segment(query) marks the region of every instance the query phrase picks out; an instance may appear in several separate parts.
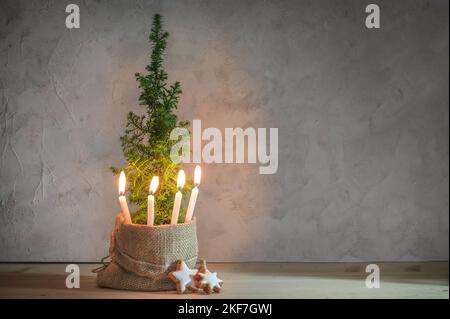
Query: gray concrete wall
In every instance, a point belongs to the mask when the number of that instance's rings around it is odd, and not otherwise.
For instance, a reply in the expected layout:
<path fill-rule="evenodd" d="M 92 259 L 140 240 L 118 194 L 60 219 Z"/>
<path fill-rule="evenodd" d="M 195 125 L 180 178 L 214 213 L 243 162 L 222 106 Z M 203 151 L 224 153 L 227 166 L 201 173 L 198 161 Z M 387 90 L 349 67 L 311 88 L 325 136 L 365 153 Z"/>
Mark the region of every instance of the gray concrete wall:
<path fill-rule="evenodd" d="M 148 34 L 153 13 L 162 13 L 170 34 L 166 63 L 171 80 L 180 80 L 184 90 L 178 114 L 185 120 L 201 119 L 204 127 L 279 127 L 279 169 L 275 175 L 258 175 L 258 165 L 203 165 L 204 176 L 196 212 L 201 255 L 211 261 L 312 261 L 425 260 L 448 259 L 449 239 L 449 97 L 448 48 L 449 26 L 447 1 L 374 1 L 381 6 L 381 30 L 369 30 L 364 27 L 366 1 L 66 1 L 81 4 L 81 29 L 65 29 L 65 1 L 7 1 L 0 1 L 0 261 L 96 261 L 107 253 L 109 234 L 118 207 L 115 180 L 107 167 L 124 163 L 119 138 L 124 129 L 127 111 L 140 109 L 137 102 L 139 92 L 133 73 L 144 70 L 149 55 Z M 193 165 L 185 165 L 190 175 Z"/>

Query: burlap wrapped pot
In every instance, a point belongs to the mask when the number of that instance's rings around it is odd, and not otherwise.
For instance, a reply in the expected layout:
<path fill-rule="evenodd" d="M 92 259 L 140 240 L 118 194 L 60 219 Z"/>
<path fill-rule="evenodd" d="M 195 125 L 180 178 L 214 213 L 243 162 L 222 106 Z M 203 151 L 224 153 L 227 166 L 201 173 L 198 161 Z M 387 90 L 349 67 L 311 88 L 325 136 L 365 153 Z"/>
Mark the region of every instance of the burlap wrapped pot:
<path fill-rule="evenodd" d="M 177 260 L 184 260 L 190 268 L 194 268 L 196 264 L 198 255 L 198 247 L 195 218 L 192 222 L 175 225 L 168 225 L 152 226 L 132 224 L 124 224 L 123 215 L 118 213 L 111 236 L 109 255 L 111 262 L 97 270 L 97 282 L 99 286 L 118 289 L 152 291 L 173 290 L 177 287 L 168 277 L 168 272 L 174 270 Z"/>

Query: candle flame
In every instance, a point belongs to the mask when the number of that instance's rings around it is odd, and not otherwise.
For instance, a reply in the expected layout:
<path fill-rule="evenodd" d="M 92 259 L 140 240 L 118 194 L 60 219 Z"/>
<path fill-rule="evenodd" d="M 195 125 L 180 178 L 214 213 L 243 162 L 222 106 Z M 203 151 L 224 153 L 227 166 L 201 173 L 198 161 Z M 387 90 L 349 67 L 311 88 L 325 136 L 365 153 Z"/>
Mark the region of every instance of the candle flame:
<path fill-rule="evenodd" d="M 194 182 L 196 186 L 200 185 L 201 177 L 201 167 L 198 165 L 196 165 L 194 175 Z"/>
<path fill-rule="evenodd" d="M 186 178 L 185 176 L 185 172 L 182 170 L 180 170 L 178 174 L 177 184 L 177 188 L 180 190 L 182 189 L 185 183 Z"/>
<path fill-rule="evenodd" d="M 125 172 L 123 171 L 121 171 L 119 179 L 119 195 L 124 195 L 125 192 L 126 180 Z"/>
<path fill-rule="evenodd" d="M 149 190 L 150 194 L 154 194 L 156 191 L 158 187 L 159 183 L 159 177 L 157 176 L 153 176 L 153 177 L 150 184 Z"/>

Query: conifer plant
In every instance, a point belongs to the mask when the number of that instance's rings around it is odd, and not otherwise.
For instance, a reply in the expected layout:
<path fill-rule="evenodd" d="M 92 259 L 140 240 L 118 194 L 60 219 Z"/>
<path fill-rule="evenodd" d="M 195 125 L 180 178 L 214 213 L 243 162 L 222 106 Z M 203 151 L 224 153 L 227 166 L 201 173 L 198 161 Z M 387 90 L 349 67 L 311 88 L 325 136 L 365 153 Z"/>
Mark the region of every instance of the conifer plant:
<path fill-rule="evenodd" d="M 170 157 L 170 152 L 172 145 L 177 142 L 170 139 L 170 132 L 177 127 L 186 127 L 190 124 L 184 120 L 179 122 L 174 111 L 178 105 L 179 98 L 182 92 L 180 83 L 178 81 L 168 85 L 168 76 L 163 67 L 165 50 L 169 33 L 163 29 L 162 17 L 158 13 L 154 17 L 149 38 L 151 45 L 150 63 L 146 67 L 147 74 L 136 73 L 135 77 L 141 90 L 139 101 L 144 108 L 141 115 L 133 112 L 128 112 L 125 133 L 120 139 L 124 155 L 128 164 L 122 168 L 111 167 L 112 172 L 117 176 L 123 168 L 127 177 L 127 189 L 133 223 L 140 224 L 147 224 L 147 198 L 151 179 L 153 175 L 159 176 L 159 186 L 155 196 L 155 225 L 170 224 L 171 215 L 175 194 L 177 190 L 177 175 L 182 165 L 173 163 Z M 184 199 L 191 188 L 191 183 L 187 182 L 183 190 Z M 181 209 L 179 222 L 184 219 L 185 210 Z"/>

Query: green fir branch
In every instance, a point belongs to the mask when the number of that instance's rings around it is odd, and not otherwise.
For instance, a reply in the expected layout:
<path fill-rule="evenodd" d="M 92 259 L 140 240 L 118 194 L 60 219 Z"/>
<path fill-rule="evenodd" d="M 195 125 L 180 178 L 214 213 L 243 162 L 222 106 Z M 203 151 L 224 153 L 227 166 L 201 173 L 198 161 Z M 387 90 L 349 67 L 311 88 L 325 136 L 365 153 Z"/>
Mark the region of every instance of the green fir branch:
<path fill-rule="evenodd" d="M 170 149 L 174 142 L 170 140 L 170 133 L 177 125 L 188 128 L 189 122 L 185 121 L 178 122 L 177 117 L 173 112 L 177 108 L 182 89 L 178 81 L 171 84 L 167 84 L 168 76 L 163 67 L 165 50 L 169 33 L 163 29 L 162 17 L 158 14 L 154 16 L 149 38 L 151 45 L 150 63 L 145 68 L 148 74 L 135 73 L 135 78 L 141 91 L 138 100 L 140 105 L 144 106 L 143 114 L 139 115 L 132 112 L 127 113 L 127 123 L 124 134 L 120 138 L 124 155 L 127 160 L 127 165 L 122 168 L 127 175 L 128 187 L 127 192 L 130 203 L 136 208 L 132 214 L 133 223 L 146 224 L 147 220 L 147 200 L 149 184 L 153 175 L 158 175 L 161 183 L 155 196 L 155 224 L 165 224 L 170 222 L 174 198 L 177 188 L 177 175 L 182 165 L 172 163 L 170 156 Z M 183 190 L 183 195 L 187 196 L 192 186 L 188 180 Z M 111 167 L 113 174 L 118 175 L 122 169 Z M 180 221 L 184 220 L 185 208 L 180 211 Z"/>

